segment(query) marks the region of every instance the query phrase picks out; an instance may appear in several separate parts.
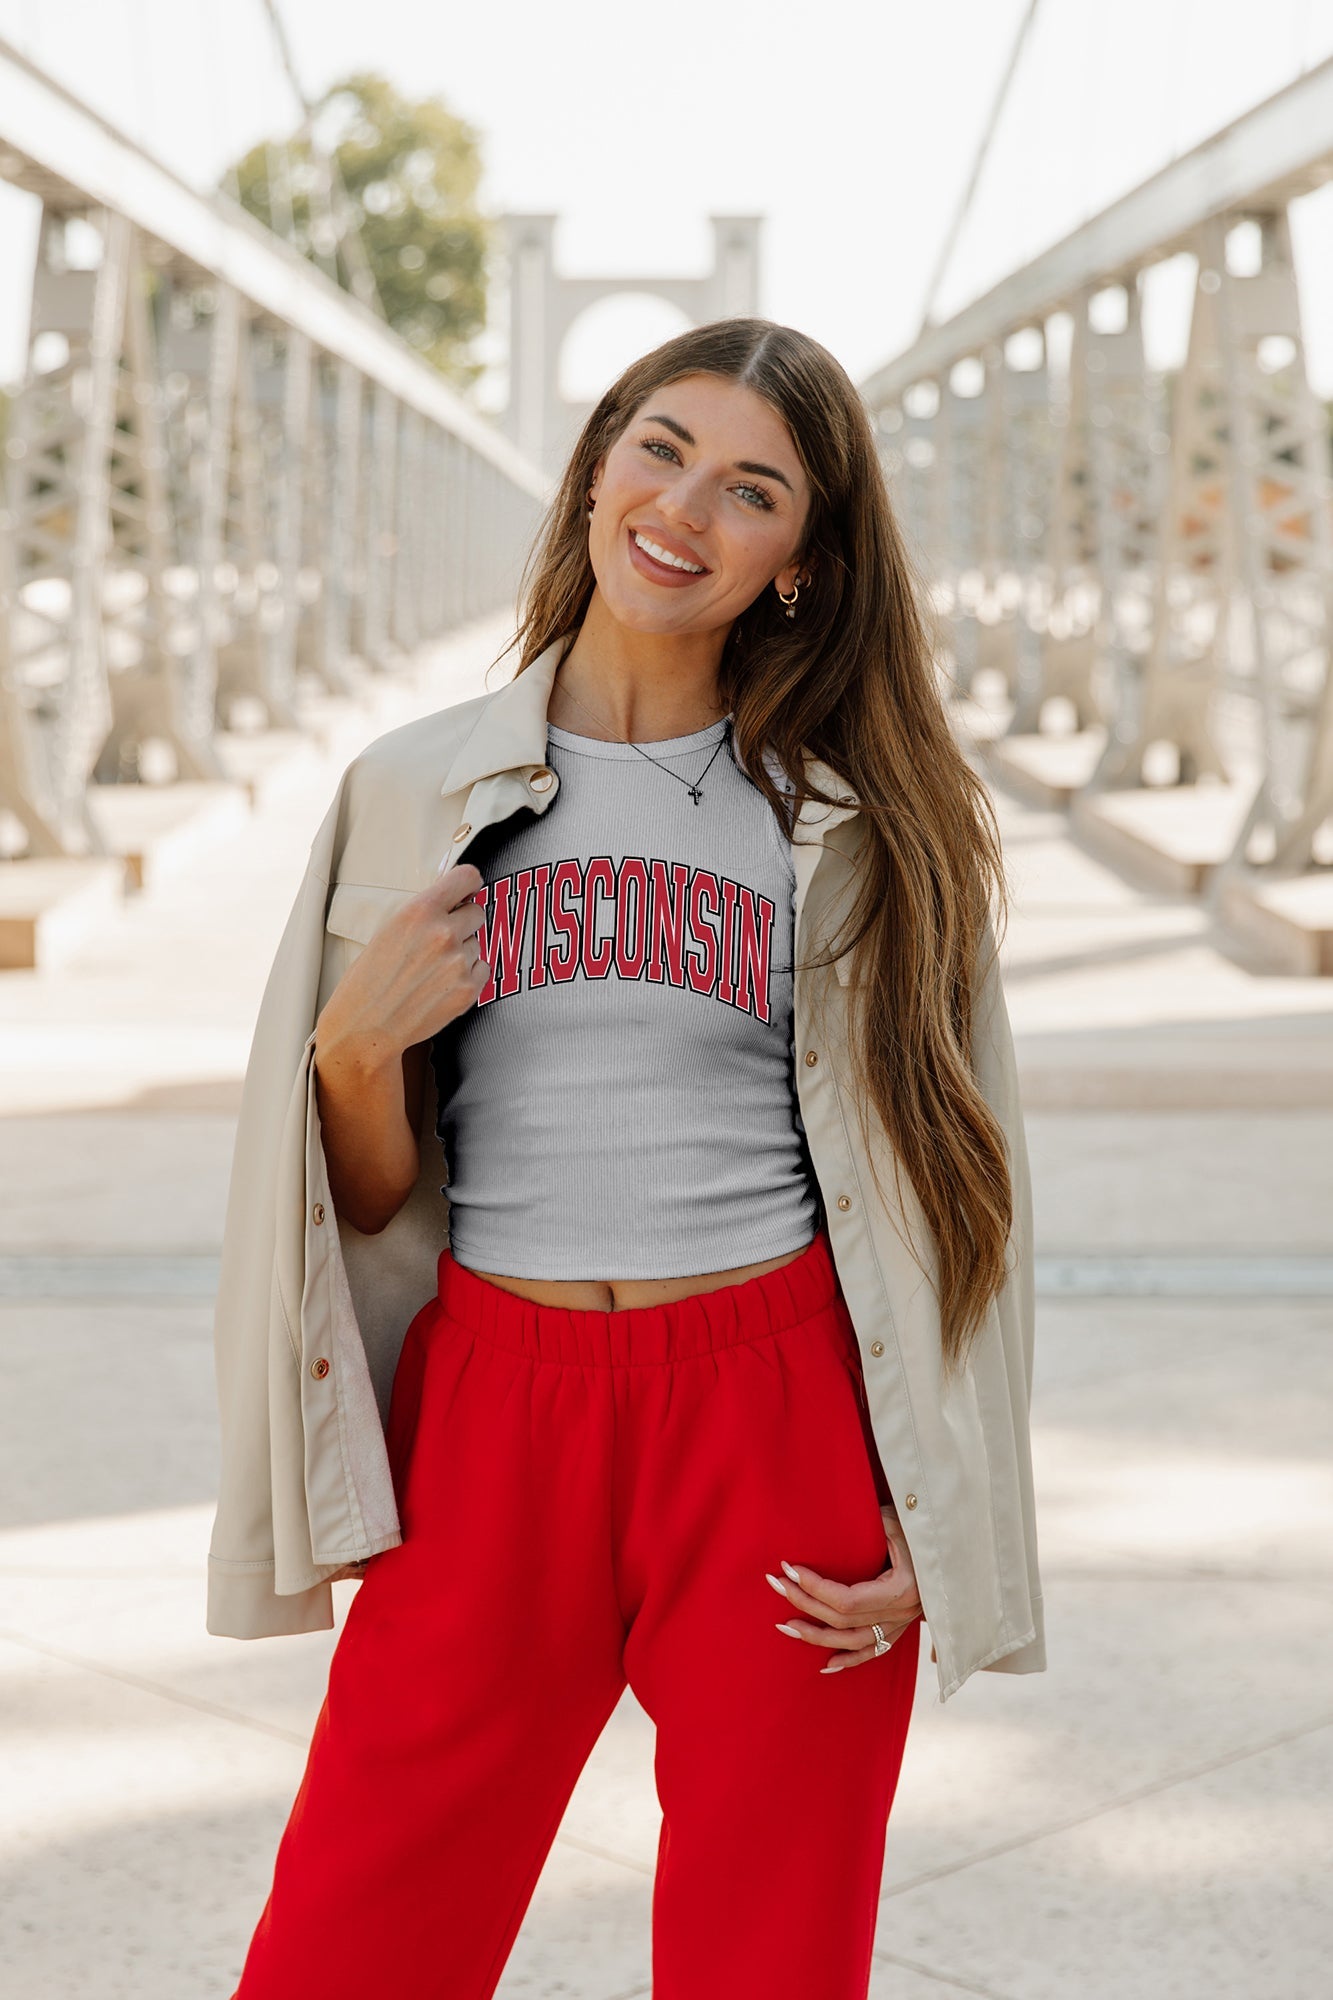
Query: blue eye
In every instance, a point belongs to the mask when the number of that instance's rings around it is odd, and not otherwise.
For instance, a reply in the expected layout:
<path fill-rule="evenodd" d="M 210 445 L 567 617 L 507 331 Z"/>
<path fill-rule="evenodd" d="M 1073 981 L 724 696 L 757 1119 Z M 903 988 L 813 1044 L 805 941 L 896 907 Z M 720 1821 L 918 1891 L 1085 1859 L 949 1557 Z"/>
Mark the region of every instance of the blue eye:
<path fill-rule="evenodd" d="M 752 494 L 754 498 L 745 501 L 745 505 L 767 511 L 772 509 L 775 503 L 765 490 L 748 483 L 744 483 L 733 490 L 742 494 Z M 656 457 L 660 448 L 679 462 L 679 454 L 675 446 L 665 439 L 653 437 L 640 440 L 641 447 Z"/>

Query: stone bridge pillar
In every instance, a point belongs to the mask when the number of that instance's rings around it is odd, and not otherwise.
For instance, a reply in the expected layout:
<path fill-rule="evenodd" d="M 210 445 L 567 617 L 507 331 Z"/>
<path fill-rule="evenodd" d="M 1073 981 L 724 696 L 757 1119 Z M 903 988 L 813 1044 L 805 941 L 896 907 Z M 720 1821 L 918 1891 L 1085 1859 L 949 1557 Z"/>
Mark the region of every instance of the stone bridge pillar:
<path fill-rule="evenodd" d="M 500 422 L 517 446 L 552 475 L 560 472 L 578 430 L 595 404 L 570 402 L 559 393 L 559 362 L 565 340 L 574 322 L 595 302 L 622 295 L 645 294 L 677 306 L 694 323 L 757 313 L 760 216 L 711 215 L 714 244 L 713 268 L 701 278 L 625 276 L 565 278 L 554 269 L 553 244 L 556 215 L 513 213 L 501 217 L 510 268 L 510 398 Z"/>

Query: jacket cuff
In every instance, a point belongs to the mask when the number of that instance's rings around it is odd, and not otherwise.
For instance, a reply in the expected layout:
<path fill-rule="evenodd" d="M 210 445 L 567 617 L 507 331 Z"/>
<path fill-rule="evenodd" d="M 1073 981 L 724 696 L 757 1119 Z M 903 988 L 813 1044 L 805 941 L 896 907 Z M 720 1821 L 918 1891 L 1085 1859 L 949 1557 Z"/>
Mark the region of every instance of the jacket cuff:
<path fill-rule="evenodd" d="M 1044 1635 L 1039 1634 L 1036 1638 L 988 1663 L 985 1670 L 1012 1673 L 1032 1673 L 1046 1671 L 1047 1664 Z"/>
<path fill-rule="evenodd" d="M 331 1628 L 335 1623 L 330 1583 L 326 1581 L 295 1593 L 279 1595 L 273 1589 L 273 1566 L 269 1564 L 240 1566 L 223 1564 L 210 1557 L 208 1568 L 206 1631 L 216 1636 L 249 1639 L 295 1634 Z"/>

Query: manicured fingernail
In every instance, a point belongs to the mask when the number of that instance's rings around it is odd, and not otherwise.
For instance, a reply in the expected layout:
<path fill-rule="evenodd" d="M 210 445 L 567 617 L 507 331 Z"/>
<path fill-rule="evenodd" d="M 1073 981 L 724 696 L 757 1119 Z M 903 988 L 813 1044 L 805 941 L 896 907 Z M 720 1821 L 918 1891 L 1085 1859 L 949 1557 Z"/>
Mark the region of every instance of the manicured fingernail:
<path fill-rule="evenodd" d="M 785 1585 L 781 1580 L 770 1573 L 765 1572 L 766 1579 L 775 1590 L 785 1598 L 787 1594 Z"/>
<path fill-rule="evenodd" d="M 839 1662 L 832 1662 L 818 1670 L 823 1674 L 833 1673 L 842 1671 L 842 1664 Z"/>
<path fill-rule="evenodd" d="M 790 1564 L 784 1560 L 781 1565 L 784 1572 L 791 1580 L 799 1583 L 800 1579 L 797 1570 Z"/>
<path fill-rule="evenodd" d="M 781 1622 L 776 1624 L 776 1629 L 786 1634 L 795 1638 L 800 1638 L 803 1636 L 799 1629 L 787 1622 Z"/>

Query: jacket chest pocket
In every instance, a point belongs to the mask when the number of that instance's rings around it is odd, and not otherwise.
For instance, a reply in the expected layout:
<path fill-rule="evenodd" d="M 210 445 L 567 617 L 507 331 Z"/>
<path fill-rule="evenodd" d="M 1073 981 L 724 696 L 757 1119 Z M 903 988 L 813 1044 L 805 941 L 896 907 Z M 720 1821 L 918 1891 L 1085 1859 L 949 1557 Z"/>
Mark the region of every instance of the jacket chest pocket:
<path fill-rule="evenodd" d="M 333 885 L 325 917 L 326 945 L 321 974 L 318 1008 L 323 1007 L 339 980 L 386 921 L 417 894 L 419 890 L 339 881 Z"/>

